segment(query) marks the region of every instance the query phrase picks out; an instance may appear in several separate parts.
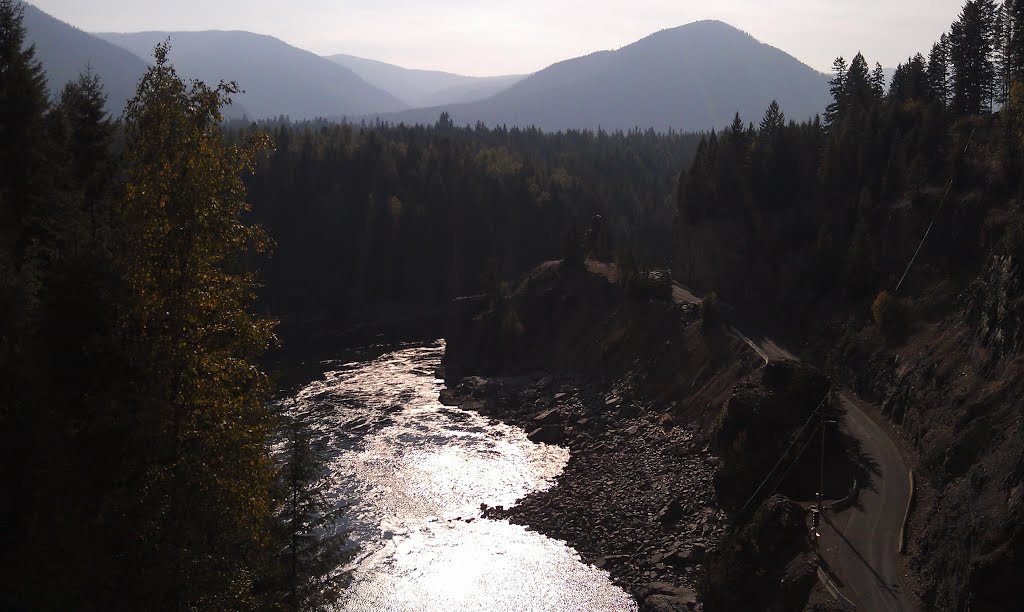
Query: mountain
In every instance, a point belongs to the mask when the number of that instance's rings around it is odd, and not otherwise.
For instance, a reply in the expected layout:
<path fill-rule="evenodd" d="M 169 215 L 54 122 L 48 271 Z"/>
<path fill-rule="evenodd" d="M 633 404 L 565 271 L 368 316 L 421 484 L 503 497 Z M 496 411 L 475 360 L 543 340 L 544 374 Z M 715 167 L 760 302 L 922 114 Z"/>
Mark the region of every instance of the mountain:
<path fill-rule="evenodd" d="M 240 31 L 203 31 L 199 32 L 145 32 L 122 34 L 100 32 L 98 36 L 143 58 L 150 58 L 154 46 L 169 38 L 172 46 L 170 59 L 182 76 L 215 83 L 222 79 L 236 81 L 245 92 L 237 98 L 252 118 L 269 118 L 286 115 L 294 119 L 325 117 L 337 118 L 397 111 L 408 107 L 392 95 L 366 82 L 349 69 L 325 58 L 287 44 L 273 37 Z"/>
<path fill-rule="evenodd" d="M 101 78 L 108 96 L 108 111 L 117 117 L 123 111 L 126 101 L 133 97 L 137 83 L 147 68 L 147 64 L 132 53 L 80 30 L 51 16 L 32 5 L 24 3 L 24 23 L 27 34 L 27 41 L 36 45 L 36 53 L 47 74 L 51 96 L 57 96 L 66 83 L 75 79 L 88 65 Z"/>
<path fill-rule="evenodd" d="M 494 95 L 523 79 L 525 75 L 512 75 L 488 77 L 472 77 L 438 71 L 409 69 L 379 61 L 343 54 L 327 56 L 332 61 L 347 67 L 369 83 L 390 93 L 411 107 L 428 107 L 456 103 L 474 102 Z"/>
<path fill-rule="evenodd" d="M 788 118 L 804 120 L 824 111 L 828 101 L 827 77 L 781 51 L 758 41 L 747 34 L 720 21 L 703 21 L 659 32 L 616 51 L 603 51 L 555 64 L 528 77 L 486 100 L 465 104 L 452 104 L 383 116 L 384 120 L 411 123 L 434 123 L 442 111 L 447 111 L 458 126 L 482 121 L 487 124 L 532 125 L 545 130 L 584 129 L 628 130 L 634 127 L 691 131 L 723 127 L 731 122 L 737 110 L 745 121 L 758 122 L 772 99 L 777 100 Z"/>

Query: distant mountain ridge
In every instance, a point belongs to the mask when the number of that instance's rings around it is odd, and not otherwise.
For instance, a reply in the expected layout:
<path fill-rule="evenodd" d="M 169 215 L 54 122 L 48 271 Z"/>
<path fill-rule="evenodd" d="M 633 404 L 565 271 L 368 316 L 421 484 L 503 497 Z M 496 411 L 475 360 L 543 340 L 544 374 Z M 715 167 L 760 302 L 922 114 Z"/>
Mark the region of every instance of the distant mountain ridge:
<path fill-rule="evenodd" d="M 433 70 L 410 69 L 379 61 L 345 54 L 334 54 L 327 58 L 350 69 L 370 84 L 390 93 L 412 108 L 478 101 L 496 94 L 523 79 L 527 75 L 510 75 L 486 77 L 474 77 Z"/>
<path fill-rule="evenodd" d="M 701 21 L 656 33 L 616 51 L 602 51 L 551 65 L 486 100 L 471 103 L 446 105 L 391 114 L 379 114 L 374 117 L 393 122 L 434 123 L 441 112 L 448 112 L 455 124 L 532 125 L 545 130 L 585 129 L 628 130 L 635 127 L 692 131 L 724 127 L 738 110 L 745 121 L 758 122 L 772 99 L 777 100 L 789 119 L 804 120 L 823 112 L 828 100 L 828 77 L 782 52 L 721 21 Z"/>
<path fill-rule="evenodd" d="M 150 58 L 154 46 L 169 38 L 172 46 L 170 60 L 182 76 L 215 83 L 222 79 L 236 81 L 245 93 L 237 97 L 252 119 L 271 118 L 283 115 L 296 119 L 353 117 L 370 113 L 395 112 L 409 107 L 392 95 L 368 83 L 346 67 L 272 37 L 240 31 L 216 31 L 182 32 L 151 31 L 132 33 L 96 33 L 98 37 L 125 49 L 142 58 Z"/>
<path fill-rule="evenodd" d="M 66 83 L 75 79 L 88 67 L 101 78 L 108 97 L 107 110 L 114 116 L 120 116 L 128 100 L 134 96 L 137 83 L 147 68 L 147 64 L 132 53 L 80 30 L 49 15 L 32 5 L 23 2 L 27 43 L 36 44 L 36 55 L 46 72 L 51 96 L 58 96 Z"/>

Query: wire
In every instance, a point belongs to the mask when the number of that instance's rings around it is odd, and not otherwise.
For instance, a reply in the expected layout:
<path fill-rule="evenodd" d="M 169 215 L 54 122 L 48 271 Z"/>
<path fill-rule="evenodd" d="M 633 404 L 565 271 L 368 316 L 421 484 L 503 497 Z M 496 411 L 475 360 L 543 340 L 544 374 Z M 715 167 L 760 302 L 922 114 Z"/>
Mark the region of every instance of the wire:
<path fill-rule="evenodd" d="M 739 514 L 742 514 L 751 502 L 756 498 L 758 494 L 771 477 L 782 463 L 786 456 L 802 435 L 807 426 L 815 416 L 819 414 L 818 411 L 829 397 L 831 393 L 831 388 L 821 400 L 815 409 L 811 413 L 799 431 L 773 468 L 754 492 L 748 499 L 741 508 Z"/>
<path fill-rule="evenodd" d="M 898 292 L 931 232 L 934 225 L 951 189 L 954 179 L 952 176 L 947 185 L 946 190 L 934 215 L 925 233 L 900 280 L 894 290 L 894 294 Z M 963 152 L 966 154 L 969 148 L 975 132 L 973 128 Z"/>
<path fill-rule="evenodd" d="M 823 426 L 823 422 L 819 422 L 818 425 L 809 437 L 794 459 L 790 466 L 768 495 L 769 496 L 774 493 L 776 489 L 784 483 L 789 474 L 798 462 L 800 457 L 814 438 L 814 436 Z"/>

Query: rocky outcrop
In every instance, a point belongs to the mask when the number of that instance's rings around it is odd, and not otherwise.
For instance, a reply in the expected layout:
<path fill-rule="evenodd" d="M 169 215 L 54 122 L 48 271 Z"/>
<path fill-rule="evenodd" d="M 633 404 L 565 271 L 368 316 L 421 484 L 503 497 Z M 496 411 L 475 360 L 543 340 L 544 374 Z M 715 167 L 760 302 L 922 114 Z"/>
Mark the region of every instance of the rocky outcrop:
<path fill-rule="evenodd" d="M 720 500 L 728 507 L 735 509 L 742 506 L 768 472 L 769 468 L 781 457 L 796 434 L 809 435 L 810 431 L 801 428 L 816 410 L 822 408 L 822 402 L 829 389 L 829 380 L 813 367 L 794 361 L 773 361 L 756 376 L 737 385 L 722 411 L 712 437 L 712 447 L 722 462 L 715 481 Z"/>
<path fill-rule="evenodd" d="M 710 554 L 701 574 L 700 591 L 705 610 L 709 612 L 741 610 L 797 610 L 802 608 L 815 581 L 814 563 L 804 510 L 798 504 L 782 496 L 774 496 L 765 502 L 748 525 L 725 540 L 719 548 Z"/>
<path fill-rule="evenodd" d="M 979 344 L 989 350 L 988 361 L 995 362 L 1020 354 L 1024 348 L 1024 273 L 1017 258 L 1009 253 L 990 257 L 988 268 L 980 279 L 971 284 L 966 294 L 968 322 L 976 333 Z"/>

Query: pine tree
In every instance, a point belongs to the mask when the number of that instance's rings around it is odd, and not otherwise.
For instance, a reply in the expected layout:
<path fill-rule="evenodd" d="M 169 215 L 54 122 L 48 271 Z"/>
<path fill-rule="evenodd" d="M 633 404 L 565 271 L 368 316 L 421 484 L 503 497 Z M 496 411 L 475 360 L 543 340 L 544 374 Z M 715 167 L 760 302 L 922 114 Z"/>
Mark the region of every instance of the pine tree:
<path fill-rule="evenodd" d="M 845 110 L 846 92 L 846 82 L 848 67 L 844 58 L 840 56 L 835 59 L 833 65 L 834 77 L 829 81 L 830 91 L 833 101 L 827 106 L 825 114 L 825 126 L 829 128 L 837 123 Z"/>
<path fill-rule="evenodd" d="M 930 50 L 927 66 L 927 74 L 929 99 L 937 101 L 944 107 L 949 103 L 949 94 L 948 44 L 948 38 L 944 33 L 939 42 L 935 43 Z"/>
<path fill-rule="evenodd" d="M 953 108 L 960 114 L 977 114 L 990 108 L 995 92 L 996 70 L 992 55 L 995 42 L 995 26 L 996 10 L 993 0 L 968 0 L 962 10 L 958 20 L 952 24 L 949 37 L 950 47 L 950 58 L 953 70 L 952 87 Z"/>
<path fill-rule="evenodd" d="M 26 46 L 24 21 L 24 7 L 19 0 L 0 0 L 0 129 L 5 145 L 2 150 L 0 181 L 0 236 L 7 234 L 7 243 L 13 238 L 8 233 L 24 228 L 27 214 L 41 198 L 38 187 L 39 176 L 45 166 L 43 146 L 44 120 L 49 107 L 45 73 L 35 54 L 35 45 Z M 16 248 L 24 246 L 24 239 L 19 241 Z"/>
<path fill-rule="evenodd" d="M 870 80 L 871 87 L 875 100 L 880 102 L 884 99 L 886 92 L 885 74 L 881 64 L 876 62 L 875 66 L 871 73 Z"/>
<path fill-rule="evenodd" d="M 1005 70 L 1011 85 L 1017 82 L 1024 81 L 1024 0 L 1007 0 L 1005 6 L 1004 39 L 1006 46 L 1004 53 L 1006 66 Z"/>
<path fill-rule="evenodd" d="M 876 98 L 867 62 L 862 53 L 857 53 L 851 62 L 847 74 L 844 93 L 850 107 L 862 109 L 870 108 Z"/>
<path fill-rule="evenodd" d="M 765 114 L 760 123 L 761 136 L 769 141 L 773 140 L 778 133 L 785 125 L 785 116 L 776 100 L 773 100 L 766 110 Z"/>
<path fill-rule="evenodd" d="M 294 416 L 285 427 L 286 437 L 283 453 L 284 460 L 281 476 L 283 505 L 280 513 L 282 554 L 279 558 L 279 591 L 285 608 L 296 612 L 327 609 L 337 602 L 351 575 L 342 568 L 356 552 L 347 540 L 347 534 L 339 525 L 339 514 L 345 508 L 333 505 L 327 497 L 330 481 L 322 475 L 322 468 L 317 460 L 307 428 Z"/>

